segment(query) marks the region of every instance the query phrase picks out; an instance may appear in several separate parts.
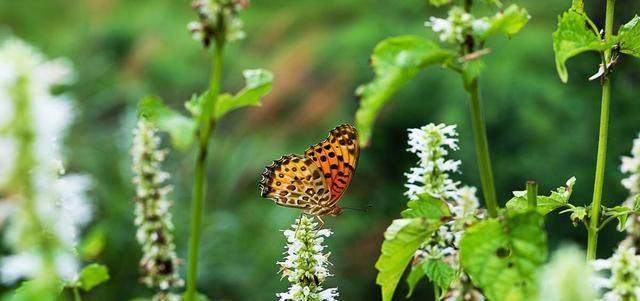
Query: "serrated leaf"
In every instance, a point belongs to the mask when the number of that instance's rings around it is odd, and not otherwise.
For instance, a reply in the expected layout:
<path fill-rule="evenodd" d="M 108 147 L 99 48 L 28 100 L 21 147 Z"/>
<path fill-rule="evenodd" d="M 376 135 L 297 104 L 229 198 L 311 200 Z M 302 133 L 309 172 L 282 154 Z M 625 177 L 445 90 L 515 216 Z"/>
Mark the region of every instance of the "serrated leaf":
<path fill-rule="evenodd" d="M 100 284 L 110 279 L 109 275 L 108 270 L 106 266 L 94 263 L 87 266 L 82 269 L 79 274 L 78 283 L 78 287 L 86 291 L 88 291 Z"/>
<path fill-rule="evenodd" d="M 373 81 L 358 88 L 356 93 L 361 100 L 360 106 L 356 114 L 356 123 L 360 133 L 362 146 L 368 144 L 370 139 L 373 125 L 378 113 L 383 106 L 398 89 L 422 69 L 435 64 L 445 64 L 457 55 L 454 52 L 441 48 L 434 42 L 417 36 L 400 36 L 384 40 L 377 45 L 371 58 L 371 63 L 375 72 L 375 77 Z"/>
<path fill-rule="evenodd" d="M 557 188 L 556 190 L 551 192 L 549 196 L 537 196 L 537 206 L 538 212 L 544 215 L 548 214 L 550 212 L 567 204 L 573 191 L 573 187 L 577 178 L 573 177 L 566 182 L 566 186 Z M 526 195 L 526 191 L 513 191 L 514 197 L 507 202 L 506 205 L 507 209 L 511 211 L 520 212 L 526 211 L 528 207 L 528 203 Z"/>
<path fill-rule="evenodd" d="M 161 99 L 155 96 L 146 96 L 139 102 L 139 113 L 142 118 L 145 118 L 161 130 L 169 133 L 172 140 L 173 145 L 181 149 L 187 148 L 194 140 L 196 133 L 197 126 L 195 121 L 166 106 Z"/>
<path fill-rule="evenodd" d="M 443 200 L 435 198 L 427 194 L 422 194 L 424 195 L 419 195 L 419 200 L 412 200 L 407 203 L 408 208 L 401 212 L 401 216 L 404 218 L 417 218 L 421 217 L 430 220 L 439 220 L 444 217 L 450 217 L 451 215 L 450 210 L 448 206 Z"/>
<path fill-rule="evenodd" d="M 444 262 L 440 259 L 436 260 L 427 260 L 425 265 L 423 266 L 424 272 L 429 278 L 433 283 L 444 290 L 448 289 L 455 276 L 455 272 L 453 268 L 449 265 Z"/>
<path fill-rule="evenodd" d="M 242 90 L 232 97 L 227 94 L 220 95 L 216 103 L 215 113 L 214 115 L 215 119 L 218 119 L 228 112 L 237 109 L 248 106 L 258 106 L 262 97 L 269 93 L 272 87 L 273 79 L 273 75 L 269 71 L 262 69 L 255 69 L 251 70 L 245 70 L 242 75 L 245 77 L 246 85 Z"/>
<path fill-rule="evenodd" d="M 530 212 L 511 214 L 507 215 L 504 220 L 490 219 L 479 222 L 466 230 L 460 242 L 460 261 L 463 268 L 470 276 L 474 284 L 481 288 L 488 300 L 513 301 L 524 301 L 535 287 L 536 269 L 544 263 L 547 257 L 546 236 L 543 226 L 543 216 L 536 212 Z"/>
<path fill-rule="evenodd" d="M 627 54 L 640 58 L 640 18 L 637 14 L 632 20 L 625 24 L 619 29 L 619 33 L 620 51 Z"/>
<path fill-rule="evenodd" d="M 425 270 L 424 272 L 423 267 L 426 263 L 426 261 L 421 261 L 418 265 L 414 266 L 411 267 L 411 270 L 409 274 L 406 279 L 408 286 L 409 290 L 406 296 L 407 298 L 411 297 L 414 291 L 416 286 L 425 275 Z"/>
<path fill-rule="evenodd" d="M 581 8 L 579 1 L 574 1 L 573 7 L 559 17 L 557 30 L 553 34 L 553 47 L 555 54 L 556 65 L 558 74 L 562 81 L 566 83 L 568 80 L 568 72 L 566 68 L 566 61 L 572 57 L 587 51 L 604 51 L 611 44 L 605 44 L 595 32 L 588 25 L 591 21 Z"/>
<path fill-rule="evenodd" d="M 385 240 L 382 245 L 381 255 L 377 261 L 375 267 L 379 272 L 376 278 L 376 283 L 381 286 L 383 301 L 390 301 L 403 273 L 418 247 L 442 224 L 438 222 L 428 222 L 424 219 L 420 218 L 395 219 L 385 232 L 384 236 Z"/>
<path fill-rule="evenodd" d="M 504 33 L 510 37 L 520 31 L 528 22 L 531 17 L 525 9 L 521 8 L 514 4 L 512 4 L 503 11 L 499 12 L 492 17 L 484 20 L 489 24 L 488 28 L 480 34 L 480 40 L 484 41 L 489 37 L 495 34 Z"/>

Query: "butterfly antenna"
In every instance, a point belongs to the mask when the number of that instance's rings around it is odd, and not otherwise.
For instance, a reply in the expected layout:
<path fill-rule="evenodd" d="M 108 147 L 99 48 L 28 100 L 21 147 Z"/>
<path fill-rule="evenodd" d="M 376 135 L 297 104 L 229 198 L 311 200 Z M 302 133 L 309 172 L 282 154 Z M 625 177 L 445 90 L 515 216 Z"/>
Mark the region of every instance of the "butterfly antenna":
<path fill-rule="evenodd" d="M 341 207 L 344 209 L 353 210 L 355 211 L 368 212 L 368 211 L 372 206 L 373 205 L 369 204 L 364 208 L 360 208 L 346 207 Z"/>

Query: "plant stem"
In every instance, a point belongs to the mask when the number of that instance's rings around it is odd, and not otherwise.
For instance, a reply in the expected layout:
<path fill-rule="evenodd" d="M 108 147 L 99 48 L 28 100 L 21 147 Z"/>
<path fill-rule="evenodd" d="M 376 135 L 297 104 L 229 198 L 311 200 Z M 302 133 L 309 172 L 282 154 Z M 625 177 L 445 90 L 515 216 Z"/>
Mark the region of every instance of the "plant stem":
<path fill-rule="evenodd" d="M 531 209 L 535 210 L 537 207 L 537 193 L 538 187 L 536 182 L 534 181 L 527 181 L 526 186 L 527 193 L 527 197 L 529 209 Z"/>
<path fill-rule="evenodd" d="M 498 207 L 494 182 L 492 171 L 484 119 L 482 112 L 481 102 L 479 94 L 478 81 L 476 77 L 468 86 L 467 91 L 470 96 L 470 104 L 476 152 L 483 193 L 489 215 L 493 218 L 497 217 L 497 211 Z"/>
<path fill-rule="evenodd" d="M 73 290 L 74 301 L 82 301 L 81 295 L 80 295 L 78 287 L 74 287 Z"/>
<path fill-rule="evenodd" d="M 212 118 L 212 114 L 216 104 L 220 88 L 220 83 L 222 68 L 224 43 L 215 43 L 215 50 L 213 62 L 213 67 L 208 97 L 205 97 L 201 115 L 199 136 L 200 140 L 199 146 L 195 163 L 191 208 L 190 231 L 188 251 L 188 260 L 187 283 L 185 298 L 186 301 L 194 301 L 196 293 L 197 275 L 199 249 L 201 237 L 201 227 L 204 203 L 206 170 L 206 162 L 210 135 L 215 123 Z"/>
<path fill-rule="evenodd" d="M 600 211 L 604 178 L 606 158 L 609 121 L 609 113 L 611 93 L 611 81 L 607 70 L 603 77 L 602 100 L 600 118 L 599 134 L 597 158 L 593 197 L 591 205 L 590 222 L 588 232 L 587 259 L 592 260 L 596 258 L 597 247 L 598 231 L 600 220 Z M 613 27 L 614 8 L 615 0 L 607 0 L 606 5 L 605 34 L 605 41 L 609 41 L 612 35 Z M 606 69 L 611 57 L 611 50 L 607 49 L 604 53 L 604 60 L 602 63 Z"/>

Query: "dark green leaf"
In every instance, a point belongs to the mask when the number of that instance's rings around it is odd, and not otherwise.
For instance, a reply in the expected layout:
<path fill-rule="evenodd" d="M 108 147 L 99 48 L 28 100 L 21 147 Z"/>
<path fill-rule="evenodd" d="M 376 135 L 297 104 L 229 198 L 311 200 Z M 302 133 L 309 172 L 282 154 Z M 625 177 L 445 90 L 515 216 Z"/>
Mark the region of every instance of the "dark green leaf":
<path fill-rule="evenodd" d="M 463 67 L 463 75 L 464 85 L 468 88 L 471 84 L 480 74 L 485 67 L 486 66 L 484 62 L 480 59 L 475 59 L 475 60 L 465 63 Z"/>
<path fill-rule="evenodd" d="M 371 62 L 376 75 L 374 80 L 368 84 L 359 87 L 355 93 L 361 98 L 361 103 L 356 115 L 356 123 L 361 135 L 361 145 L 367 145 L 371 135 L 373 124 L 380 109 L 401 86 L 418 73 L 421 69 L 434 64 L 445 64 L 457 55 L 453 51 L 440 48 L 435 42 L 416 36 L 402 36 L 386 39 L 377 45 L 371 58 Z"/>
<path fill-rule="evenodd" d="M 619 33 L 620 51 L 627 54 L 640 58 L 640 18 L 637 14 L 632 20 L 625 24 L 619 29 Z"/>
<path fill-rule="evenodd" d="M 196 122 L 192 119 L 181 114 L 166 106 L 161 99 L 155 96 L 147 96 L 142 99 L 139 104 L 139 111 L 141 118 L 145 118 L 161 130 L 167 132 L 171 137 L 174 146 L 181 149 L 187 148 L 194 140 L 196 133 Z"/>
<path fill-rule="evenodd" d="M 547 255 L 546 242 L 546 236 L 543 226 L 543 217 L 539 212 L 527 212 L 507 215 L 504 220 L 492 219 L 482 221 L 472 226 L 465 231 L 460 243 L 460 260 L 463 268 L 470 276 L 475 285 L 481 288 L 489 300 L 512 301 L 519 301 L 526 300 L 527 296 L 535 286 L 536 269 L 544 263 Z"/>
<path fill-rule="evenodd" d="M 566 182 L 566 186 L 557 188 L 556 190 L 551 192 L 550 196 L 537 196 L 537 207 L 539 212 L 544 215 L 548 214 L 550 212 L 567 204 L 571 196 L 576 179 L 573 177 Z M 506 207 L 511 211 L 520 211 L 518 212 L 526 211 L 528 207 L 528 203 L 526 195 L 526 191 L 513 191 L 514 197 L 506 203 Z"/>
<path fill-rule="evenodd" d="M 403 218 L 415 218 L 422 217 L 428 220 L 435 220 L 437 221 L 444 217 L 450 217 L 451 215 L 448 205 L 441 199 L 437 199 L 427 194 L 422 194 L 424 195 L 420 195 L 418 200 L 412 200 L 407 203 L 408 208 L 400 213 Z"/>
<path fill-rule="evenodd" d="M 568 11 L 564 13 L 559 18 L 557 30 L 553 34 L 553 46 L 555 54 L 557 71 L 562 81 L 566 83 L 568 79 L 568 74 L 565 63 L 568 59 L 583 52 L 590 51 L 602 51 L 611 46 L 603 42 L 593 28 L 587 26 L 593 23 L 584 12 L 581 7 L 581 1 L 574 1 L 573 7 Z"/>
<path fill-rule="evenodd" d="M 376 279 L 376 283 L 381 286 L 383 301 L 390 301 L 403 273 L 418 247 L 441 225 L 437 222 L 428 223 L 425 219 L 419 218 L 396 219 L 386 230 L 384 236 L 385 240 L 382 245 L 381 255 L 375 266 L 379 272 Z"/>
<path fill-rule="evenodd" d="M 504 33 L 510 37 L 518 32 L 528 23 L 530 16 L 525 8 L 521 8 L 514 4 L 512 4 L 503 11 L 499 12 L 494 16 L 484 20 L 489 23 L 489 27 L 480 35 L 480 40 L 484 41 L 489 37 L 495 34 Z"/>
<path fill-rule="evenodd" d="M 444 290 L 448 289 L 450 284 L 453 280 L 455 275 L 455 271 L 452 267 L 441 260 L 427 260 L 425 265 L 423 267 L 425 273 L 433 283 Z"/>
<path fill-rule="evenodd" d="M 409 288 L 409 292 L 408 292 L 406 297 L 409 298 L 413 293 L 417 284 L 419 283 L 421 279 L 423 279 L 425 275 L 425 270 L 424 272 L 423 267 L 426 263 L 426 261 L 421 261 L 418 265 L 414 266 L 411 267 L 411 270 L 406 280 Z"/>
<path fill-rule="evenodd" d="M 110 279 L 109 275 L 108 270 L 106 266 L 94 263 L 87 266 L 83 268 L 80 272 L 78 282 L 78 287 L 86 291 L 90 290 L 94 287 Z"/>
<path fill-rule="evenodd" d="M 217 99 L 214 117 L 218 119 L 228 112 L 237 109 L 247 106 L 256 106 L 260 105 L 260 99 L 272 89 L 273 75 L 268 71 L 261 69 L 255 69 L 253 70 L 245 70 L 243 73 L 246 81 L 246 85 L 242 90 L 232 97 L 227 94 L 223 94 Z"/>

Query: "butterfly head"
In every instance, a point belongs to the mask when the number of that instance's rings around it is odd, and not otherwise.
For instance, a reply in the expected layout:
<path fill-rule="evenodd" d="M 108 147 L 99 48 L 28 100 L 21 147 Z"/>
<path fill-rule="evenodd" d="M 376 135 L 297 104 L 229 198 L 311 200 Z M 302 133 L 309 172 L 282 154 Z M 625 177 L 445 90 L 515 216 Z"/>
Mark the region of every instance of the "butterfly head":
<path fill-rule="evenodd" d="M 338 216 L 342 214 L 343 213 L 343 209 L 339 206 L 336 205 L 329 213 L 332 216 Z"/>

